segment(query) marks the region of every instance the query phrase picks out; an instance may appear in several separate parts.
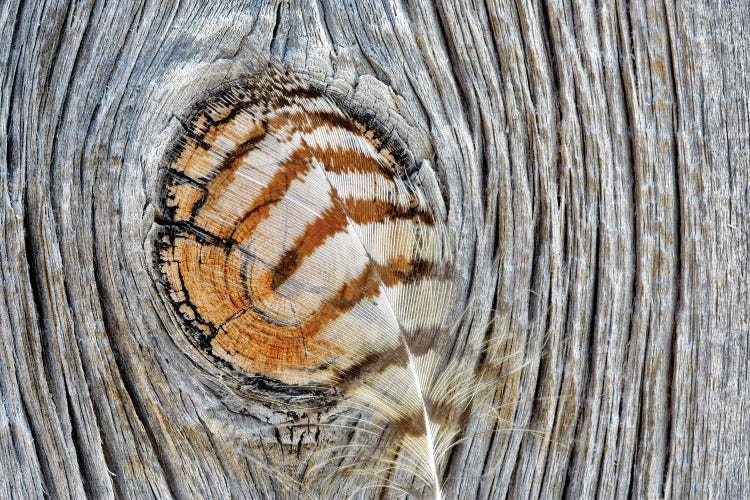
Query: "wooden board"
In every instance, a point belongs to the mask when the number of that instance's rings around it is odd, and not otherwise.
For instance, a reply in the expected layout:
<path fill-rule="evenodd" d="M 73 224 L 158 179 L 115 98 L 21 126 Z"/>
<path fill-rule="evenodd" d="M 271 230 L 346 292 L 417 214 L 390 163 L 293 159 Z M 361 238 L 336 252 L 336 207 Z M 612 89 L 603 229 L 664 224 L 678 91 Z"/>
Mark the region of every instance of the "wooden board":
<path fill-rule="evenodd" d="M 523 359 L 497 381 L 491 404 L 474 407 L 443 474 L 447 498 L 610 497 L 750 497 L 749 360 L 750 108 L 750 6 L 742 0 L 723 2 L 464 1 L 363 2 L 41 2 L 0 2 L 0 276 L 3 299 L 0 310 L 0 497 L 262 498 L 399 496 L 400 492 L 360 475 L 336 474 L 341 447 L 360 438 L 347 414 L 332 420 L 267 409 L 225 385 L 206 359 L 198 355 L 154 283 L 150 250 L 159 164 L 183 112 L 207 90 L 246 73 L 256 58 L 273 58 L 374 113 L 402 136 L 415 158 L 434 167 L 455 236 L 465 309 L 450 347 L 451 358 L 477 362 L 476 346 L 500 344 Z M 415 482 L 407 491 L 414 497 L 426 494 Z"/>

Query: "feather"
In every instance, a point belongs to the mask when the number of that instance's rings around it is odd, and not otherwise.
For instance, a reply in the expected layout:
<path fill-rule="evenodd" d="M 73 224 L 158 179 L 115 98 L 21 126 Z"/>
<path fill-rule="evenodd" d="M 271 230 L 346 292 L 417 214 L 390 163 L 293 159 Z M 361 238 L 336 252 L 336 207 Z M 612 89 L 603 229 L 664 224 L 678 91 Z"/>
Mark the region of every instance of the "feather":
<path fill-rule="evenodd" d="M 443 496 L 441 480 L 448 452 L 460 432 L 460 417 L 480 387 L 473 366 L 447 361 L 445 350 L 451 330 L 447 320 L 456 295 L 452 242 L 444 225 L 444 209 L 435 195 L 434 179 L 423 188 L 413 180 L 424 176 L 401 143 L 372 120 L 347 107 L 278 65 L 270 64 L 266 69 L 245 79 L 227 84 L 196 105 L 167 155 L 162 186 L 162 216 L 156 264 L 169 297 L 195 344 L 219 365 L 246 380 L 263 398 L 304 399 L 306 395 L 336 392 L 341 408 L 355 408 L 387 431 L 389 444 L 379 458 L 385 470 L 405 472 L 419 479 L 437 499 Z"/>

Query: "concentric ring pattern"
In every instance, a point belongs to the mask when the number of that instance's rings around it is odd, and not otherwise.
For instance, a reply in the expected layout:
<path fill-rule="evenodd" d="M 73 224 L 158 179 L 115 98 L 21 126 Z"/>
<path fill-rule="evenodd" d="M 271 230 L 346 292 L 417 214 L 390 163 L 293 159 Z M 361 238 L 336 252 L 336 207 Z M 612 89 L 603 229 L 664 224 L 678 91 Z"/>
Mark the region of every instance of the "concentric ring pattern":
<path fill-rule="evenodd" d="M 184 123 L 165 162 L 162 189 L 162 225 L 157 244 L 157 266 L 170 299 L 198 345 L 223 363 L 244 374 L 265 377 L 290 385 L 329 385 L 361 371 L 367 365 L 406 362 L 402 346 L 405 336 L 428 335 L 444 323 L 450 292 L 448 273 L 449 250 L 443 228 L 409 178 L 409 156 L 373 124 L 353 118 L 330 98 L 289 72 L 272 66 L 256 76 L 224 86 L 198 105 Z"/>

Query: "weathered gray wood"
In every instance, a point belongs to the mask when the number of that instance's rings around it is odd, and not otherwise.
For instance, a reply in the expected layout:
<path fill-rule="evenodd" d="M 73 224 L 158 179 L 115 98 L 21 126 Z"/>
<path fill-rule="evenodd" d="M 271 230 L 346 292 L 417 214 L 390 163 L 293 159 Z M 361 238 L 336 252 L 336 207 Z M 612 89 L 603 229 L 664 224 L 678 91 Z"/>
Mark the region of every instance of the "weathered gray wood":
<path fill-rule="evenodd" d="M 0 305 L 0 497 L 244 497 L 347 496 L 367 484 L 365 478 L 309 472 L 346 444 L 347 433 L 328 426 L 314 443 L 308 429 L 285 426 L 291 417 L 258 408 L 222 384 L 207 361 L 197 356 L 153 285 L 148 245 L 158 161 L 178 115 L 203 91 L 244 72 L 256 53 L 279 58 L 295 70 L 376 111 L 406 139 L 413 153 L 436 167 L 459 242 L 467 310 L 455 335 L 454 357 L 476 358 L 477 346 L 507 343 L 507 352 L 523 352 L 523 367 L 498 381 L 493 404 L 475 408 L 445 473 L 450 497 L 750 497 L 749 279 L 750 187 L 750 5 L 743 0 L 724 2 L 465 1 L 417 2 L 131 2 L 67 3 L 12 0 L 0 3 L 0 267 L 3 301 Z M 382 493 L 374 488 L 358 491 L 365 498 Z"/>

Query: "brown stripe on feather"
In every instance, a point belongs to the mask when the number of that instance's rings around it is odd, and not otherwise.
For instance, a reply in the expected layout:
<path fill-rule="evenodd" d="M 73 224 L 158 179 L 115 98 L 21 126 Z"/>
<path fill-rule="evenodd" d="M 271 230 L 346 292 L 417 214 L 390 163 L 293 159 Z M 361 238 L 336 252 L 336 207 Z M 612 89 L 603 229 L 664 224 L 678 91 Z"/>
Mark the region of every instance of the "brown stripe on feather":
<path fill-rule="evenodd" d="M 259 81 L 252 93 L 248 95 L 243 105 L 253 107 L 258 107 L 261 103 L 264 112 L 296 104 L 303 100 L 307 99 L 312 100 L 322 96 L 321 92 L 308 86 L 300 81 L 291 79 L 286 75 L 280 78 L 286 78 L 285 82 L 280 79 L 276 81 L 268 80 Z M 292 85 L 293 89 L 287 89 L 282 87 L 284 82 Z"/>
<path fill-rule="evenodd" d="M 434 267 L 433 263 L 420 259 L 411 260 L 403 257 L 390 260 L 386 265 L 375 263 L 376 268 L 381 280 L 385 286 L 391 286 L 400 283 L 408 283 L 429 275 Z"/>
<path fill-rule="evenodd" d="M 268 183 L 261 191 L 260 195 L 248 203 L 249 208 L 241 214 L 237 221 L 233 221 L 224 228 L 220 236 L 239 242 L 245 241 L 253 232 L 259 223 L 266 219 L 270 214 L 271 208 L 282 199 L 292 183 L 309 172 L 312 166 L 310 155 L 303 149 L 297 149 L 286 161 L 281 164 Z M 221 197 L 222 192 L 217 193 L 213 184 L 210 189 L 212 198 L 217 199 Z M 232 171 L 226 174 L 232 176 L 236 173 Z M 215 181 L 219 182 L 218 175 Z M 221 183 L 222 186 L 230 184 Z"/>
<path fill-rule="evenodd" d="M 345 130 L 357 135 L 362 135 L 363 129 L 361 125 L 342 115 L 334 109 L 330 111 L 320 111 L 308 112 L 303 109 L 296 111 L 289 110 L 281 111 L 275 111 L 272 115 L 268 117 L 268 125 L 271 130 L 287 130 L 293 132 L 309 133 L 319 128 L 325 127 L 329 129 L 333 129 L 337 128 Z"/>
<path fill-rule="evenodd" d="M 377 352 L 369 353 L 366 357 L 342 371 L 339 376 L 340 381 L 339 388 L 344 393 L 348 387 L 358 385 L 362 378 L 371 377 L 372 375 L 381 373 L 388 368 L 395 365 L 404 368 L 408 367 L 408 355 L 403 344 L 394 349 L 383 352 Z"/>
<path fill-rule="evenodd" d="M 400 419 L 389 422 L 388 430 L 399 436 L 411 435 L 414 436 L 421 436 L 426 435 L 427 431 L 426 424 L 421 409 L 419 411 L 415 411 L 413 415 L 404 417 Z"/>
<path fill-rule="evenodd" d="M 370 200 L 356 199 L 350 196 L 345 198 L 343 201 L 346 212 L 355 223 L 364 225 L 375 222 L 383 222 L 389 219 L 417 219 L 428 225 L 434 225 L 434 220 L 431 214 L 423 208 L 419 206 L 415 196 L 411 195 L 410 198 L 412 202 L 409 207 L 400 206 L 387 201 L 379 200 Z"/>
<path fill-rule="evenodd" d="M 430 416 L 430 420 L 436 424 L 441 426 L 445 424 L 449 424 L 452 426 L 460 426 L 463 421 L 465 420 L 466 416 L 461 416 L 462 411 L 457 416 L 457 410 L 463 410 L 463 408 L 456 408 L 455 402 L 449 400 L 447 401 L 435 401 L 428 399 L 425 402 L 427 411 Z"/>
<path fill-rule="evenodd" d="M 292 247 L 286 251 L 273 271 L 272 287 L 274 290 L 281 286 L 289 277 L 297 271 L 305 258 L 309 256 L 330 237 L 344 230 L 348 224 L 347 217 L 333 199 L 334 204 L 323 212 L 318 218 L 306 227 L 304 231 L 295 241 Z"/>
<path fill-rule="evenodd" d="M 322 148 L 311 145 L 310 147 L 318 153 L 317 158 L 319 158 L 323 164 L 326 171 L 337 174 L 358 173 L 366 173 L 376 175 L 383 175 L 387 178 L 393 178 L 392 168 L 389 163 L 382 158 L 376 157 L 371 154 L 355 150 L 348 147 L 342 148 Z"/>
<path fill-rule="evenodd" d="M 421 356 L 426 354 L 430 351 L 440 348 L 445 348 L 449 347 L 446 343 L 451 338 L 441 337 L 436 337 L 436 333 L 435 329 L 429 328 L 420 328 L 411 330 L 402 330 L 404 336 L 407 340 L 410 351 L 413 356 Z"/>

